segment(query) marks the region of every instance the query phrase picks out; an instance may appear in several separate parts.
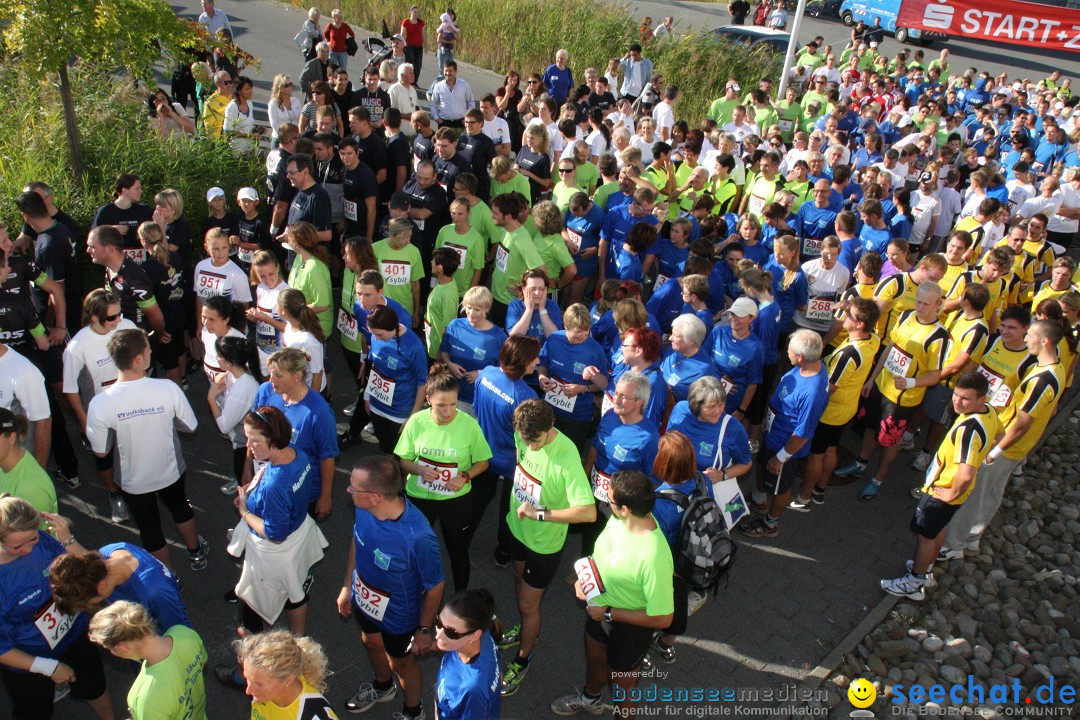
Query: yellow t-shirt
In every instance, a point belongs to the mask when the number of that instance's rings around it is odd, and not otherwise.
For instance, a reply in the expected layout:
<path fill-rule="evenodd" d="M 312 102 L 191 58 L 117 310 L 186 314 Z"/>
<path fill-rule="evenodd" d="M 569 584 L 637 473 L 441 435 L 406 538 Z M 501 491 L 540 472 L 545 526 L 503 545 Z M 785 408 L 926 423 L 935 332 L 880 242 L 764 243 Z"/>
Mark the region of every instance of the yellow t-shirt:
<path fill-rule="evenodd" d="M 976 370 L 988 378 L 990 385 L 988 399 L 991 405 L 1000 411 L 1007 407 L 1011 401 L 1013 392 L 1019 383 L 1021 375 L 1033 364 L 1037 362 L 1035 356 L 1030 355 L 1025 345 L 1021 344 L 1020 349 L 1011 349 L 1007 347 L 1002 337 L 998 336 L 984 354 Z"/>
<path fill-rule="evenodd" d="M 940 371 L 951 340 L 948 331 L 938 322 L 924 324 L 919 321 L 915 312 L 911 310 L 901 315 L 889 337 L 890 345 L 885 348 L 886 363 L 877 379 L 877 387 L 885 397 L 903 407 L 914 407 L 921 403 L 926 391 L 925 387 L 897 390 L 894 385 L 894 377 L 914 378 L 936 369 Z"/>
<path fill-rule="evenodd" d="M 948 264 L 946 272 L 942 279 L 938 283 L 942 290 L 943 296 L 947 296 L 959 276 L 971 269 L 971 265 L 965 260 L 956 265 Z"/>
<path fill-rule="evenodd" d="M 1001 422 L 995 409 L 987 405 L 982 412 L 960 415 L 946 435 L 938 449 L 933 463 L 929 469 L 923 491 L 930 493 L 933 487 L 951 488 L 961 464 L 971 465 L 977 469 L 982 464 L 995 442 L 996 437 L 1001 429 Z M 954 505 L 962 505 L 971 494 L 975 486 L 975 480 L 972 480 L 959 497 L 947 502 Z"/>
<path fill-rule="evenodd" d="M 886 306 L 883 310 L 878 325 L 878 334 L 883 338 L 889 337 L 898 317 L 904 312 L 914 309 L 916 292 L 919 286 L 911 279 L 910 272 L 900 272 L 881 280 L 878 284 L 873 296 L 875 300 L 886 302 Z"/>
<path fill-rule="evenodd" d="M 990 334 L 986 321 L 981 316 L 973 319 L 968 319 L 961 314 L 956 314 L 946 326 L 951 336 L 948 354 L 942 364 L 943 368 L 955 361 L 962 352 L 968 352 L 970 361 L 966 367 L 979 364 L 988 346 Z M 954 387 L 956 377 L 965 370 L 961 368 L 957 373 L 946 380 L 947 387 Z"/>
<path fill-rule="evenodd" d="M 868 339 L 855 341 L 849 339 L 826 359 L 829 376 L 829 383 L 837 388 L 830 394 L 829 402 L 820 419 L 821 423 L 836 426 L 844 425 L 852 419 L 857 411 L 861 390 L 873 367 L 881 343 L 877 336 L 871 335 Z"/>
<path fill-rule="evenodd" d="M 283 707 L 277 705 L 272 702 L 253 702 L 251 709 L 251 720 L 340 720 L 338 716 L 323 695 L 319 693 L 307 682 L 301 679 L 303 686 L 301 693 L 290 705 Z"/>
<path fill-rule="evenodd" d="M 877 285 L 873 283 L 857 283 L 844 290 L 840 297 L 839 303 L 857 298 L 869 299 L 873 297 Z M 848 332 L 841 326 L 835 337 L 830 342 L 830 348 L 839 348 L 848 338 Z M 837 309 L 834 313 L 834 321 L 843 321 L 845 311 L 841 309 Z M 874 329 L 880 340 L 883 321 L 879 320 L 878 326 Z"/>
<path fill-rule="evenodd" d="M 1012 401 L 1001 415 L 1002 423 L 1006 428 L 1015 420 L 1021 410 L 1027 413 L 1034 419 L 1031 425 L 1021 438 L 1003 453 L 1006 458 L 1020 460 L 1026 457 L 1041 437 L 1056 408 L 1064 386 L 1064 375 L 1065 369 L 1059 361 L 1047 366 L 1032 365 L 1027 371 L 1013 395 Z"/>
<path fill-rule="evenodd" d="M 975 283 L 983 284 L 988 289 L 990 296 L 989 300 L 983 311 L 988 324 L 992 323 L 996 324 L 996 318 L 1000 316 L 1003 299 L 1007 292 L 1007 279 L 1003 276 L 994 281 L 989 283 L 981 278 L 979 269 L 972 269 L 959 274 L 952 286 L 946 293 L 946 300 L 960 300 L 968 284 Z M 962 310 L 958 308 L 948 314 L 943 321 L 946 326 L 950 326 L 955 319 L 962 314 Z"/>

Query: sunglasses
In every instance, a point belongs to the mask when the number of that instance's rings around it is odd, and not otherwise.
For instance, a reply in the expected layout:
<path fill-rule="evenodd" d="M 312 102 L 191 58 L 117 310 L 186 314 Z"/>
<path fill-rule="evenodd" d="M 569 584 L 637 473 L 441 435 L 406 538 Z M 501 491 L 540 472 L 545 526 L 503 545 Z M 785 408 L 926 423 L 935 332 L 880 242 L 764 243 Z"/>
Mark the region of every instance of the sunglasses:
<path fill-rule="evenodd" d="M 436 630 L 441 631 L 451 640 L 460 640 L 472 633 L 469 632 L 462 632 L 449 627 L 443 624 L 439 615 L 436 615 L 434 622 L 434 626 Z"/>
<path fill-rule="evenodd" d="M 574 168 L 563 168 L 561 167 L 558 169 L 559 173 L 568 173 L 573 172 Z"/>
<path fill-rule="evenodd" d="M 115 314 L 108 314 L 103 316 L 103 322 L 112 322 L 117 320 L 122 317 L 122 313 L 117 313 Z"/>
<path fill-rule="evenodd" d="M 235 83 L 231 80 L 226 80 L 228 81 L 221 81 L 216 84 L 218 84 L 224 86 L 234 85 L 233 84 Z"/>

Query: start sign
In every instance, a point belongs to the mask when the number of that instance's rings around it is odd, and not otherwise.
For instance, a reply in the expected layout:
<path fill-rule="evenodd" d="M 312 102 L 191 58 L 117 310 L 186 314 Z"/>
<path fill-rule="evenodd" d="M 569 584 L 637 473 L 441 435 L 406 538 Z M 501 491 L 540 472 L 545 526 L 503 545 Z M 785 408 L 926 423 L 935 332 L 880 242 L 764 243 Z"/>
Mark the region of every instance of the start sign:
<path fill-rule="evenodd" d="M 898 26 L 913 28 L 990 41 L 1041 47 L 1080 53 L 1080 11 L 1059 7 L 1007 0 L 903 0 L 897 21 Z"/>

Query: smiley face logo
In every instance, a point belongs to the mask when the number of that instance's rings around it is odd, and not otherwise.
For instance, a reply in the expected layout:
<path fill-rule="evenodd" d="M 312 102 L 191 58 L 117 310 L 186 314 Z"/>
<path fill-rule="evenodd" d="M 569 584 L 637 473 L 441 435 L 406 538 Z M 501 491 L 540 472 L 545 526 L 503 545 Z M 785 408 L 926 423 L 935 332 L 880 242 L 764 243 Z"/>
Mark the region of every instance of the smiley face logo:
<path fill-rule="evenodd" d="M 873 684 L 866 679 L 858 678 L 851 683 L 848 690 L 848 698 L 851 705 L 856 708 L 863 709 L 872 705 L 876 698 L 876 690 Z"/>

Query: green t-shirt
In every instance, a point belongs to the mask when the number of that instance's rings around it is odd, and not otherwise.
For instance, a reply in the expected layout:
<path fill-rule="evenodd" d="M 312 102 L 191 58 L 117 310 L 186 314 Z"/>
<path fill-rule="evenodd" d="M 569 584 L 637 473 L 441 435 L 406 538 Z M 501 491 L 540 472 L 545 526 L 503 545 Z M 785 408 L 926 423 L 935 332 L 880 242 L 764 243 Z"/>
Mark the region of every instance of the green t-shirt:
<path fill-rule="evenodd" d="M 740 104 L 737 98 L 728 100 L 722 97 L 712 102 L 707 112 L 707 117 L 714 120 L 721 127 L 732 122 L 734 109 Z"/>
<path fill-rule="evenodd" d="M 590 602 L 594 604 L 627 610 L 645 610 L 649 616 L 663 616 L 673 612 L 673 560 L 669 544 L 659 526 L 646 535 L 631 533 L 622 519 L 612 516 L 596 541 L 592 557 L 605 590 Z"/>
<path fill-rule="evenodd" d="M 825 63 L 825 58 L 823 54 L 818 53 L 810 54 L 807 50 L 803 50 L 796 61 L 796 65 L 801 66 L 809 66 L 811 75 L 813 70 L 821 66 Z"/>
<path fill-rule="evenodd" d="M 520 173 L 516 173 L 508 182 L 503 183 L 492 178 L 490 192 L 491 197 L 495 197 L 502 194 L 512 192 L 520 192 L 525 198 L 528 203 L 531 198 L 531 187 L 528 178 Z"/>
<path fill-rule="evenodd" d="M 612 181 L 603 184 L 597 189 L 592 198 L 593 202 L 603 211 L 605 207 L 608 199 L 613 193 L 619 192 L 619 185 L 618 181 Z"/>
<path fill-rule="evenodd" d="M 592 192 L 596 185 L 599 178 L 599 171 L 596 165 L 591 162 L 587 162 L 576 165 L 576 170 L 577 186 L 587 194 Z"/>
<path fill-rule="evenodd" d="M 781 128 L 781 132 L 785 143 L 790 145 L 793 140 L 795 131 L 798 129 L 802 114 L 802 109 L 800 105 L 796 103 L 792 103 L 786 100 L 781 100 L 776 104 L 780 110 L 777 117 L 777 121 Z"/>
<path fill-rule="evenodd" d="M 582 466 L 580 456 L 574 442 L 558 431 L 553 440 L 537 451 L 529 450 L 516 432 L 514 436 L 518 459 L 511 490 L 510 509 L 507 516 L 509 529 L 518 540 L 535 553 L 548 554 L 559 552 L 563 547 L 569 526 L 565 523 L 539 521 L 530 518 L 518 519 L 517 508 L 523 502 L 556 510 L 595 504 L 591 488 Z"/>
<path fill-rule="evenodd" d="M 491 459 L 492 452 L 477 421 L 465 412 L 458 411 L 448 425 L 438 425 L 429 410 L 414 413 L 405 424 L 394 451 L 397 457 L 420 464 L 429 465 L 440 471 L 440 480 L 432 484 L 422 483 L 416 474 L 408 474 L 405 493 L 414 498 L 436 500 L 444 500 L 468 494 L 472 483 L 467 483 L 457 492 L 448 491 L 441 482 L 452 478 L 462 471 L 466 471 L 477 462 Z"/>
<path fill-rule="evenodd" d="M 665 202 L 668 195 L 661 190 L 666 187 L 668 179 L 668 174 L 666 170 L 651 165 L 646 167 L 641 177 L 651 183 L 657 190 L 657 202 Z"/>
<path fill-rule="evenodd" d="M 24 455 L 9 473 L 0 469 L 0 492 L 6 492 L 27 502 L 40 512 L 58 513 L 58 506 L 55 488 L 52 480 L 46 471 L 42 469 L 30 452 L 24 450 Z"/>
<path fill-rule="evenodd" d="M 827 97 L 823 94 L 814 90 L 810 90 L 804 94 L 803 98 L 800 105 L 803 111 L 806 112 L 809 103 L 815 100 L 819 102 L 823 112 L 826 107 L 828 102 Z"/>
<path fill-rule="evenodd" d="M 353 310 L 356 299 L 355 283 L 357 275 L 351 270 L 346 267 L 343 271 L 341 294 L 341 303 L 337 313 L 336 325 L 341 339 L 342 346 L 346 349 L 358 353 L 363 351 L 363 336 L 357 327 Z"/>
<path fill-rule="evenodd" d="M 429 357 L 433 359 L 438 357 L 439 350 L 445 329 L 450 322 L 457 317 L 459 296 L 456 283 L 451 278 L 450 282 L 436 285 L 429 294 L 425 316 L 425 339 Z"/>
<path fill-rule="evenodd" d="M 497 228 L 494 224 L 490 207 L 481 200 L 470 209 L 469 222 L 471 228 L 478 232 L 488 246 L 495 244 L 496 232 Z"/>
<path fill-rule="evenodd" d="M 288 285 L 292 288 L 297 289 L 304 293 L 307 304 L 327 308 L 317 314 L 324 336 L 329 336 L 333 330 L 334 320 L 331 281 L 329 269 L 326 264 L 314 256 L 305 262 L 298 254 L 294 260 L 288 280 Z"/>
<path fill-rule="evenodd" d="M 127 698 L 132 720 L 173 720 L 178 717 L 187 720 L 206 720 L 206 699 L 203 672 L 207 659 L 207 652 L 198 634 L 192 628 L 177 624 L 166 631 L 165 636 L 173 641 L 172 650 L 166 658 L 150 666 L 143 662 L 139 674 L 130 688 Z"/>
<path fill-rule="evenodd" d="M 382 273 L 384 282 L 384 294 L 398 302 L 409 311 L 412 317 L 416 319 L 418 308 L 414 308 L 412 283 L 420 281 L 427 276 L 419 250 L 410 243 L 399 249 L 392 248 L 387 240 L 382 240 L 372 244 L 372 250 L 378 263 L 378 269 Z"/>
<path fill-rule="evenodd" d="M 534 238 L 536 248 L 550 278 L 557 282 L 563 269 L 574 262 L 572 257 L 561 234 L 553 234 Z"/>
<path fill-rule="evenodd" d="M 435 245 L 435 249 L 448 245 L 458 252 L 459 258 L 464 258 L 454 276 L 459 298 L 468 290 L 476 271 L 484 268 L 487 245 L 485 240 L 478 231 L 471 227 L 465 234 L 459 234 L 456 230 L 454 224 L 449 224 L 440 229 Z"/>
<path fill-rule="evenodd" d="M 772 125 L 778 125 L 778 115 L 775 109 L 771 106 L 759 107 L 754 106 L 754 123 L 757 124 L 763 136 Z"/>
<path fill-rule="evenodd" d="M 517 285 L 523 273 L 528 269 L 540 267 L 544 264 L 525 225 L 511 232 L 505 232 L 496 250 L 494 268 L 492 273 L 491 290 L 495 299 L 507 306 L 514 297 L 509 290 L 509 283 Z"/>
<path fill-rule="evenodd" d="M 580 192 L 588 192 L 587 188 L 583 190 L 579 185 L 567 186 L 564 182 L 560 181 L 553 187 L 551 199 L 554 202 L 561 212 L 565 213 L 568 209 L 570 200 L 572 196 Z"/>

